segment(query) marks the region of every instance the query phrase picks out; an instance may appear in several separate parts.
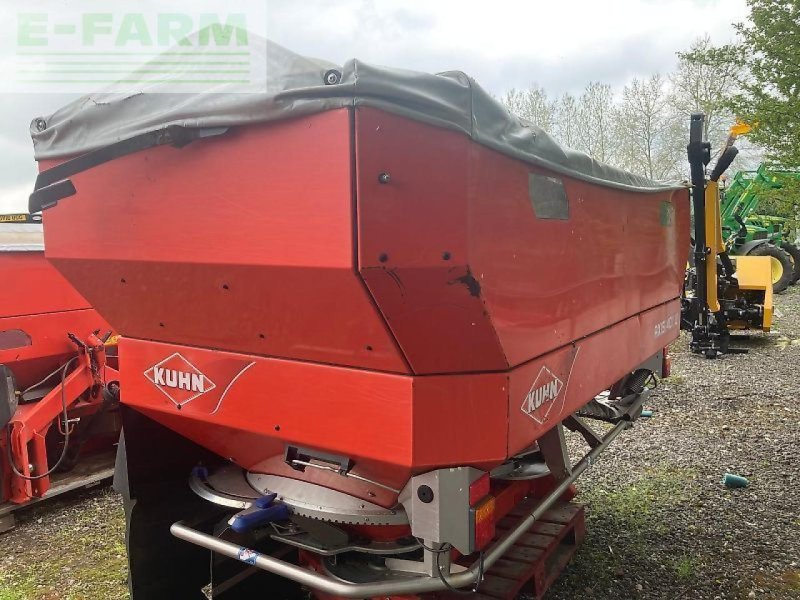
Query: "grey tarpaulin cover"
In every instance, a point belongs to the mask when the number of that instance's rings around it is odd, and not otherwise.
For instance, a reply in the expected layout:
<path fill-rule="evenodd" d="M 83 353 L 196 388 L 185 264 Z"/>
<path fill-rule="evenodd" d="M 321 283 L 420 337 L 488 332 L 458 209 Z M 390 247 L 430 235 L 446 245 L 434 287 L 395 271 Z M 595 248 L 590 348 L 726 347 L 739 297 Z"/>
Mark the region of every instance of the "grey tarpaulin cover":
<path fill-rule="evenodd" d="M 42 223 L 30 223 L 8 224 L 2 223 L 0 226 L 0 252 L 17 252 L 40 251 L 44 251 L 43 228 Z"/>
<path fill-rule="evenodd" d="M 73 156 L 167 126 L 204 127 L 236 126 L 291 118 L 348 106 L 371 106 L 430 124 L 462 132 L 481 144 L 518 159 L 597 184 L 643 191 L 669 190 L 680 186 L 670 183 L 658 183 L 599 162 L 583 153 L 563 148 L 539 127 L 513 115 L 473 80 L 462 72 L 452 71 L 434 75 L 399 69 L 374 66 L 357 60 L 350 60 L 342 67 L 320 60 L 301 56 L 271 42 L 265 44 L 267 71 L 266 92 L 240 93 L 229 84 L 221 84 L 206 93 L 154 93 L 171 84 L 153 81 L 143 84 L 140 93 L 94 93 L 77 100 L 48 117 L 33 120 L 31 131 L 37 159 Z M 325 86 L 323 76 L 331 67 L 342 71 L 341 83 Z"/>

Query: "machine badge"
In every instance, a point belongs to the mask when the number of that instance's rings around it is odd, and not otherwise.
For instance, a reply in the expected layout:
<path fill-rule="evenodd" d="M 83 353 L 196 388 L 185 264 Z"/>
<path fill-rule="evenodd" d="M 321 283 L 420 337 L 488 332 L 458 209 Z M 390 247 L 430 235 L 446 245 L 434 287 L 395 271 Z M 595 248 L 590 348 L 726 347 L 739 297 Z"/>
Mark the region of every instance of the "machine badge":
<path fill-rule="evenodd" d="M 260 556 L 260 554 L 248 548 L 242 548 L 238 551 L 238 560 L 246 563 L 251 565 L 255 565 L 258 557 Z"/>
<path fill-rule="evenodd" d="M 528 393 L 525 397 L 521 407 L 521 411 L 538 423 L 543 424 L 547 419 L 554 406 L 558 405 L 563 405 L 563 401 L 559 403 L 556 402 L 564 387 L 564 383 L 549 369 L 545 366 L 542 366 Z"/>
<path fill-rule="evenodd" d="M 216 388 L 215 384 L 204 374 L 179 353 L 174 353 L 144 372 L 144 376 L 150 381 L 179 408 L 202 395 Z"/>

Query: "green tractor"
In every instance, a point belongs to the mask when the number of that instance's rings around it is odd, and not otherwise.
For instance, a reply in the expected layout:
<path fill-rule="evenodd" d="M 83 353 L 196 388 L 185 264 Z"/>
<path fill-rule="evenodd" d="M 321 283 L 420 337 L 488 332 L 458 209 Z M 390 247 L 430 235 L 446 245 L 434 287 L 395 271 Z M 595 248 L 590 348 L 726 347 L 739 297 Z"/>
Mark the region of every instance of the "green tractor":
<path fill-rule="evenodd" d="M 766 190 L 782 188 L 781 178 L 786 177 L 800 178 L 800 172 L 788 171 L 772 171 L 762 165 L 755 171 L 739 171 L 729 182 L 725 190 L 721 207 L 721 214 L 723 234 L 731 254 L 736 255 L 767 256 L 772 259 L 773 292 L 782 292 L 790 285 L 800 280 L 800 249 L 788 239 L 787 219 L 775 216 L 759 215 L 755 213 Z"/>

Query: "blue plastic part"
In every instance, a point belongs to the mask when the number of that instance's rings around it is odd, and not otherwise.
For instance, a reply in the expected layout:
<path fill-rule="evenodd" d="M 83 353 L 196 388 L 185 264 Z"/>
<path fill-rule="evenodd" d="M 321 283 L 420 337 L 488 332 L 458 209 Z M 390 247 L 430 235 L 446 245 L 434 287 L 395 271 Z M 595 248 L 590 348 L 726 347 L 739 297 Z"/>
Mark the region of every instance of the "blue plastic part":
<path fill-rule="evenodd" d="M 722 482 L 726 487 L 731 488 L 743 488 L 749 486 L 749 480 L 742 476 L 734 474 L 729 473 L 725 473 L 723 477 Z"/>
<path fill-rule="evenodd" d="M 264 509 L 269 507 L 277 497 L 277 493 L 272 493 L 258 498 L 254 501 L 254 505 L 259 508 Z"/>
<path fill-rule="evenodd" d="M 208 476 L 208 471 L 206 467 L 202 465 L 196 465 L 192 470 L 192 476 L 205 480 Z"/>
<path fill-rule="evenodd" d="M 285 504 L 279 503 L 264 509 L 246 512 L 236 515 L 230 525 L 232 530 L 238 533 L 243 533 L 267 524 L 271 522 L 284 520 L 289 517 L 289 509 Z"/>
<path fill-rule="evenodd" d="M 641 417 L 647 418 L 651 418 L 653 415 L 653 411 L 651 410 L 642 410 L 641 413 Z"/>

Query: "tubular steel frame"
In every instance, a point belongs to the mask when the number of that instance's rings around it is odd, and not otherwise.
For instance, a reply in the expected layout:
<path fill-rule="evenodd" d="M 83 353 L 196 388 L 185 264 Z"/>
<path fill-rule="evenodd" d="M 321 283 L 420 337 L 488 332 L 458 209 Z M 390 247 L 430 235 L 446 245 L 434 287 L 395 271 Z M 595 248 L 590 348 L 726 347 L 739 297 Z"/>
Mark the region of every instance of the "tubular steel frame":
<path fill-rule="evenodd" d="M 342 581 L 255 551 L 198 531 L 179 521 L 171 526 L 170 531 L 175 537 L 218 553 L 229 558 L 242 561 L 261 569 L 322 592 L 348 598 L 358 598 L 441 591 L 446 589 L 446 583 L 455 588 L 461 588 L 474 585 L 481 574 L 491 568 L 570 487 L 582 473 L 592 466 L 597 456 L 603 452 L 620 433 L 632 426 L 631 421 L 621 421 L 614 426 L 582 459 L 573 466 L 570 474 L 545 496 L 532 512 L 523 518 L 499 540 L 486 551 L 482 560 L 478 560 L 466 570 L 446 577 L 444 582 L 440 577 L 423 577 L 405 580 L 355 584 Z M 635 404 L 641 406 L 648 395 L 642 394 Z"/>

